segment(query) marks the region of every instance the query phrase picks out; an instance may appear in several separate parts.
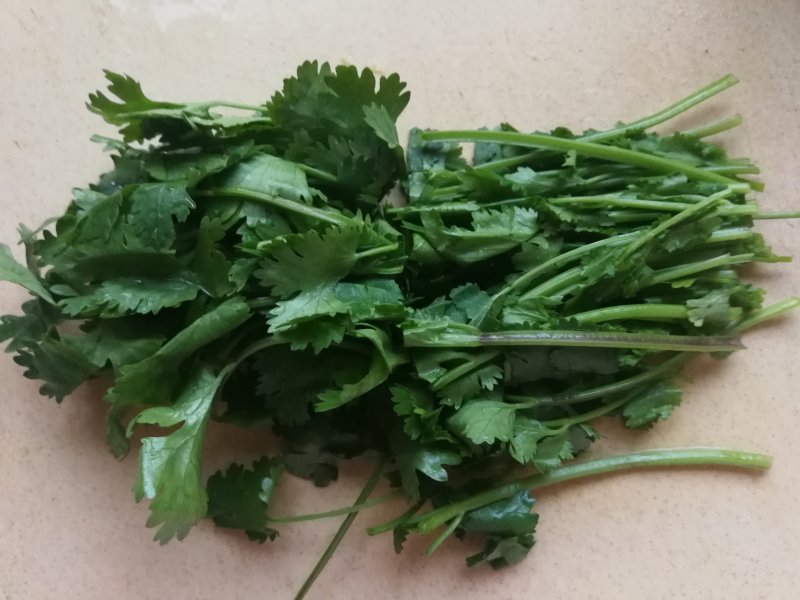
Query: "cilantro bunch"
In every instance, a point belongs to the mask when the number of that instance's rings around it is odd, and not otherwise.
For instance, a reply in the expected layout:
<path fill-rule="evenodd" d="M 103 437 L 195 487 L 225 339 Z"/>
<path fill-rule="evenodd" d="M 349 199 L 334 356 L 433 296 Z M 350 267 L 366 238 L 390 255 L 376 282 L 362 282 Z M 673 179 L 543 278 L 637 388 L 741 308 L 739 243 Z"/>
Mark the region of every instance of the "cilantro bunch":
<path fill-rule="evenodd" d="M 432 553 L 450 534 L 480 533 L 487 545 L 467 563 L 501 566 L 520 561 L 532 546 L 537 519 L 529 489 L 564 480 L 639 466 L 711 464 L 766 468 L 769 457 L 727 450 L 679 449 L 568 463 L 598 439 L 592 423 L 602 416 L 618 416 L 630 428 L 647 428 L 666 418 L 682 399 L 676 378 L 691 355 L 708 352 L 720 357 L 741 347 L 740 332 L 799 305 L 795 298 L 764 307 L 764 292 L 742 278 L 738 268 L 751 262 L 783 262 L 753 229 L 754 219 L 798 216 L 762 212 L 750 195 L 763 187 L 750 160 L 729 157 L 705 138 L 738 125 L 736 116 L 697 129 L 664 135 L 647 131 L 735 83 L 727 76 L 656 114 L 605 131 L 521 133 L 509 125 L 474 131 L 412 131 L 405 157 L 394 124 L 410 98 L 398 75 L 376 78 L 371 70 L 306 62 L 266 104 L 161 102 L 149 99 L 135 80 L 108 71 L 109 91 L 90 94 L 89 108 L 119 129 L 119 138 L 97 138 L 112 154 L 114 168 L 86 188 L 76 189 L 65 213 L 34 231 L 20 227 L 27 265 L 15 263 L 7 246 L 0 247 L 0 277 L 32 292 L 20 316 L 2 316 L 0 338 L 43 393 L 60 401 L 87 379 L 109 375 L 107 437 L 111 452 L 123 459 L 140 424 L 164 429 L 141 440 L 135 496 L 150 499 L 150 525 L 161 543 L 184 536 L 205 516 L 261 542 L 277 537 L 279 522 L 316 516 L 281 518 L 269 514 L 270 498 L 286 472 L 323 486 L 336 479 L 338 459 L 369 453 L 378 457 L 376 470 L 354 506 L 315 516 L 348 515 L 332 550 L 383 474 L 409 501 L 409 511 L 369 532 L 394 531 L 398 551 L 409 533 L 445 528 L 429 548 Z M 282 451 L 247 466 L 236 464 L 205 479 L 200 460 L 205 432 L 211 420 L 270 430 L 282 441 Z M 463 158 L 463 142 L 475 144 L 472 160 Z M 385 199 L 399 185 L 402 202 Z"/>

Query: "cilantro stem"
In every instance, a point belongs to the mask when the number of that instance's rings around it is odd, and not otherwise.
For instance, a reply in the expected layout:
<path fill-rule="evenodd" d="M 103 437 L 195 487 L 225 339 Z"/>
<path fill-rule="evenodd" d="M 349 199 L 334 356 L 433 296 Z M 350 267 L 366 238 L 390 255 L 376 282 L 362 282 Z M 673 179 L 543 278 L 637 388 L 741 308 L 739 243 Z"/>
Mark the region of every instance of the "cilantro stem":
<path fill-rule="evenodd" d="M 671 105 L 650 115 L 627 124 L 620 125 L 611 129 L 582 135 L 576 139 L 589 142 L 599 142 L 635 131 L 647 129 L 669 120 L 736 84 L 738 80 L 735 76 L 728 74 L 696 91 Z M 476 170 L 501 170 L 524 163 L 536 156 L 536 152 L 532 152 L 516 156 L 484 163 L 475 167 Z M 703 135 L 684 133 L 686 135 L 701 137 L 729 129 L 741 124 L 741 118 L 738 114 L 710 125 L 705 128 L 719 128 Z M 704 127 L 692 131 L 703 133 Z"/>
<path fill-rule="evenodd" d="M 449 371 L 444 375 L 436 380 L 431 385 L 431 390 L 435 391 L 439 391 L 447 385 L 496 358 L 501 353 L 498 351 L 490 351 L 478 355 L 467 362 Z"/>
<path fill-rule="evenodd" d="M 464 511 L 452 519 L 445 530 L 440 534 L 434 542 L 430 544 L 426 551 L 426 555 L 430 556 L 440 547 L 442 543 L 452 535 L 460 524 L 465 514 Z"/>
<path fill-rule="evenodd" d="M 758 212 L 752 215 L 752 218 L 757 219 L 763 220 L 776 219 L 787 219 L 800 218 L 800 210 L 796 211 L 785 211 L 763 212 Z"/>
<path fill-rule="evenodd" d="M 577 320 L 581 325 L 618 320 L 661 320 L 686 319 L 688 311 L 685 305 L 667 304 L 628 304 L 601 308 L 574 314 L 568 317 Z"/>
<path fill-rule="evenodd" d="M 382 246 L 356 253 L 353 255 L 357 259 L 361 259 L 379 255 L 389 253 L 396 251 L 399 247 L 398 243 Z"/>
<path fill-rule="evenodd" d="M 726 351 L 744 348 L 738 338 L 721 336 L 691 336 L 619 332 L 581 331 L 518 330 L 482 333 L 428 332 L 424 330 L 420 332 L 408 331 L 404 336 L 405 347 L 427 347 L 431 348 L 470 347 L 548 346 L 571 347 L 592 347 L 705 352 Z"/>
<path fill-rule="evenodd" d="M 410 508 L 394 519 L 368 528 L 367 533 L 371 536 L 381 534 L 393 529 L 401 525 L 420 510 L 424 506 L 425 502 L 423 499 L 413 504 Z"/>
<path fill-rule="evenodd" d="M 425 534 L 462 514 L 488 505 L 527 490 L 541 488 L 572 480 L 628 470 L 662 467 L 689 466 L 721 466 L 751 469 L 768 469 L 771 464 L 771 457 L 764 454 L 725 449 L 703 448 L 679 448 L 650 450 L 580 462 L 557 468 L 547 473 L 524 477 L 485 491 L 463 500 L 408 519 L 405 524 L 410 530 Z"/>
<path fill-rule="evenodd" d="M 571 426 L 591 421 L 599 417 L 604 416 L 627 403 L 639 390 L 634 389 L 631 393 L 627 394 L 616 400 L 603 405 L 591 411 L 579 414 L 575 416 L 545 421 L 541 422 L 547 427 L 553 429 L 560 429 L 559 433 L 564 433 Z"/>
<path fill-rule="evenodd" d="M 682 352 L 663 362 L 655 367 L 622 380 L 576 392 L 567 392 L 550 396 L 536 397 L 508 394 L 503 397 L 510 401 L 525 404 L 525 408 L 531 408 L 542 405 L 564 405 L 575 404 L 624 392 L 649 382 L 671 374 L 678 371 L 691 356 L 691 353 Z"/>
<path fill-rule="evenodd" d="M 379 497 L 349 506 L 322 512 L 297 515 L 271 516 L 267 516 L 267 521 L 278 523 L 284 523 L 303 522 L 345 515 L 358 512 L 365 509 L 373 507 L 394 499 L 404 497 L 404 493 L 399 491 L 379 496 Z"/>
<path fill-rule="evenodd" d="M 738 333 L 744 331 L 796 308 L 800 307 L 800 298 L 796 297 L 791 297 L 778 302 L 774 304 L 760 309 L 752 313 L 734 326 L 733 331 Z"/>
<path fill-rule="evenodd" d="M 753 260 L 754 254 L 750 253 L 731 255 L 726 253 L 722 255 L 708 259 L 686 264 L 665 268 L 655 271 L 651 280 L 651 284 L 663 283 L 674 280 L 705 271 L 725 266 L 734 265 L 749 262 Z"/>
<path fill-rule="evenodd" d="M 526 147 L 545 148 L 565 152 L 573 151 L 582 155 L 603 160 L 642 167 L 651 170 L 664 173 L 681 173 L 694 180 L 722 184 L 738 190 L 749 189 L 747 185 L 719 174 L 677 160 L 673 160 L 632 150 L 574 139 L 561 138 L 544 134 L 527 134 L 515 132 L 475 130 L 451 130 L 447 131 L 426 131 L 419 134 L 424 141 L 466 142 L 488 142 Z"/>
<path fill-rule="evenodd" d="M 583 245 L 554 257 L 529 270 L 508 284 L 493 297 L 493 301 L 497 301 L 506 295 L 525 286 L 541 276 L 559 267 L 579 259 L 583 256 L 605 247 L 613 247 L 625 244 L 629 242 L 639 235 L 637 231 L 607 238 L 591 243 Z"/>
<path fill-rule="evenodd" d="M 194 192 L 197 194 L 209 196 L 216 195 L 241 198 L 264 204 L 325 222 L 339 225 L 348 224 L 352 220 L 344 215 L 327 210 L 320 209 L 297 202 L 274 196 L 236 187 L 227 187 L 211 190 Z"/>
<path fill-rule="evenodd" d="M 610 196 L 588 196 L 582 197 L 574 197 L 556 198 L 546 201 L 550 204 L 560 206 L 565 205 L 584 204 L 601 206 L 609 206 L 680 213 L 684 210 L 697 205 L 671 201 L 644 200 L 640 199 Z M 723 206 L 717 209 L 717 213 L 723 216 L 740 216 L 753 215 L 758 212 L 758 206 L 754 203 Z"/>
<path fill-rule="evenodd" d="M 306 595 L 329 561 L 349 529 L 358 513 L 356 512 L 350 512 L 345 518 L 313 569 L 306 579 L 295 597 L 295 600 L 302 600 Z M 383 472 L 384 458 L 380 457 L 353 506 L 364 503 L 377 485 Z"/>
<path fill-rule="evenodd" d="M 310 166 L 303 163 L 297 162 L 296 165 L 302 170 L 308 174 L 313 176 L 319 179 L 327 182 L 336 183 L 338 182 L 338 178 L 334 175 L 325 171 Z"/>
<path fill-rule="evenodd" d="M 738 83 L 738 79 L 730 73 L 718 79 L 667 107 L 650 115 L 632 122 L 604 131 L 586 135 L 580 139 L 589 141 L 599 141 L 627 134 L 632 131 L 648 129 L 673 118 Z"/>
<path fill-rule="evenodd" d="M 266 113 L 269 108 L 265 105 L 254 105 L 242 103 L 225 101 L 204 101 L 206 102 L 188 104 L 187 106 L 190 110 L 205 109 L 215 107 L 224 107 L 241 110 L 248 110 L 259 113 Z"/>
<path fill-rule="evenodd" d="M 699 139 L 707 137 L 735 128 L 743 123 L 743 118 L 739 113 L 702 126 L 681 132 L 683 135 L 697 138 Z"/>

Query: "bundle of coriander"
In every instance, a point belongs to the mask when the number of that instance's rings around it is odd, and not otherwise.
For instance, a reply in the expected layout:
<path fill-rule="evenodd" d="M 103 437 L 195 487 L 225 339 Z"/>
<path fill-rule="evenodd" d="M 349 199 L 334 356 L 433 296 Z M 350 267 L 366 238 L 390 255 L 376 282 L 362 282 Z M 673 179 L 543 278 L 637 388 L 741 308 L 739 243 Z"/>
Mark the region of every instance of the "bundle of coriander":
<path fill-rule="evenodd" d="M 528 490 L 568 479 L 635 467 L 705 463 L 765 469 L 770 457 L 731 450 L 694 449 L 660 450 L 572 463 L 596 438 L 593 421 L 611 415 L 632 428 L 646 428 L 667 417 L 682 399 L 676 377 L 697 352 L 722 357 L 742 347 L 738 334 L 799 304 L 795 298 L 764 307 L 763 291 L 741 279 L 738 267 L 754 262 L 783 262 L 753 229 L 754 219 L 798 216 L 762 212 L 752 198 L 759 169 L 747 159 L 731 158 L 704 138 L 738 125 L 738 116 L 667 136 L 646 131 L 736 83 L 729 75 L 652 116 L 603 131 L 522 134 L 510 126 L 473 131 L 412 131 L 406 159 L 394 123 L 410 98 L 397 74 L 377 80 L 369 70 L 305 63 L 266 104 L 253 106 L 230 102 L 173 103 L 149 100 L 134 79 L 108 72 L 108 93 L 91 94 L 89 108 L 119 129 L 119 138 L 96 138 L 113 153 L 114 168 L 87 188 L 77 189 L 65 213 L 34 231 L 20 227 L 27 265 L 15 263 L 7 246 L 0 247 L 0 276 L 32 292 L 20 316 L 3 316 L 0 335 L 29 378 L 41 379 L 41 392 L 60 401 L 88 379 L 109 374 L 107 443 L 119 459 L 130 451 L 129 439 L 141 423 L 165 429 L 141 440 L 135 496 L 149 499 L 157 540 L 181 539 L 204 516 L 261 542 L 277 537 L 280 520 L 270 515 L 269 500 L 285 472 L 326 485 L 337 477 L 336 460 L 369 453 L 377 467 L 354 506 L 322 515 L 348 514 L 332 549 L 384 474 L 410 503 L 407 512 L 369 532 L 394 531 L 398 551 L 408 533 L 442 530 L 429 549 L 433 551 L 450 535 L 477 532 L 486 537 L 485 549 L 467 561 L 501 566 L 521 560 L 532 546 L 537 519 Z M 271 430 L 282 443 L 281 453 L 218 472 L 205 481 L 201 463 L 204 434 L 211 420 Z M 462 142 L 475 143 L 471 162 L 462 157 Z M 398 184 L 404 201 L 384 201 Z M 327 552 L 302 594 L 329 556 Z"/>

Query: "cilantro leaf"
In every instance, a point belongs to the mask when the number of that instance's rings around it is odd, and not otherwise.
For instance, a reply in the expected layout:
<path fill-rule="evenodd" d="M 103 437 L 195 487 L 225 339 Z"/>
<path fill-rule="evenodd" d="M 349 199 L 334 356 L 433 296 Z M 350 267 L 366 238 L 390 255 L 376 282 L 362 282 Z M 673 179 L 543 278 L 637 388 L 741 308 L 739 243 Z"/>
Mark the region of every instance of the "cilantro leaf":
<path fill-rule="evenodd" d="M 202 445 L 211 406 L 221 380 L 206 368 L 197 368 L 187 377 L 185 386 L 173 405 L 147 408 L 134 417 L 128 428 L 129 432 L 138 424 L 151 424 L 166 428 L 179 426 L 174 432 L 162 437 L 146 437 L 142 439 L 138 474 L 134 492 L 137 502 L 146 497 L 150 500 L 151 514 L 147 522 L 147 527 L 159 527 L 154 538 L 163 545 L 175 536 L 180 540 L 186 536 L 193 525 L 207 515 L 208 497 L 201 475 L 201 459 Z"/>
<path fill-rule="evenodd" d="M 113 404 L 133 405 L 138 404 L 165 404 L 171 402 L 173 392 L 180 382 L 180 374 L 178 369 L 185 360 L 210 343 L 233 330 L 244 322 L 250 315 L 250 308 L 240 299 L 234 298 L 223 303 L 200 317 L 172 338 L 155 353 L 141 361 L 131 365 L 125 365 L 120 368 L 115 382 L 106 395 L 106 400 Z"/>
<path fill-rule="evenodd" d="M 328 390 L 319 394 L 319 402 L 314 406 L 317 412 L 329 411 L 348 403 L 365 394 L 384 382 L 395 368 L 406 362 L 406 357 L 392 348 L 390 339 L 386 333 L 377 328 L 365 327 L 354 331 L 355 337 L 368 340 L 374 347 L 372 358 L 368 371 L 359 379 L 353 382 L 343 384 L 340 388 Z"/>
<path fill-rule="evenodd" d="M 139 241 L 148 247 L 157 250 L 167 249 L 173 246 L 175 238 L 173 218 L 180 222 L 185 221 L 195 206 L 194 202 L 187 192 L 185 186 L 172 182 L 165 183 L 144 184 L 137 187 L 129 197 L 130 205 L 127 218 L 130 230 L 134 233 Z"/>
<path fill-rule="evenodd" d="M 448 420 L 448 426 L 455 433 L 466 438 L 475 444 L 490 444 L 496 441 L 509 441 L 513 435 L 516 410 L 514 406 L 495 400 L 473 400 L 465 404 L 452 416 Z"/>
<path fill-rule="evenodd" d="M 278 532 L 267 526 L 268 521 L 266 512 L 276 485 L 279 483 L 283 470 L 281 463 L 274 459 L 263 457 L 253 463 L 250 469 L 235 463 L 230 465 L 226 471 L 219 471 L 210 477 L 207 483 L 208 499 L 207 516 L 211 518 L 218 527 L 244 530 L 249 539 L 263 543 L 268 539 L 273 540 L 278 536 Z"/>
<path fill-rule="evenodd" d="M 173 307 L 194 299 L 199 291 L 199 285 L 181 278 L 140 278 L 126 277 L 106 280 L 99 285 L 90 295 L 65 298 L 59 301 L 59 305 L 67 315 L 77 316 L 101 314 L 105 316 L 120 316 L 132 313 L 145 314 L 156 314 L 163 309 Z"/>
<path fill-rule="evenodd" d="M 7 281 L 21 286 L 36 295 L 51 303 L 55 302 L 47 290 L 32 272 L 22 265 L 15 261 L 8 246 L 4 244 L 0 244 L 0 281 Z"/>
<path fill-rule="evenodd" d="M 650 387 L 644 389 L 627 403 L 623 410 L 626 428 L 651 428 L 656 421 L 668 418 L 674 408 L 679 405 L 682 399 L 681 389 L 669 381 L 660 381 Z"/>

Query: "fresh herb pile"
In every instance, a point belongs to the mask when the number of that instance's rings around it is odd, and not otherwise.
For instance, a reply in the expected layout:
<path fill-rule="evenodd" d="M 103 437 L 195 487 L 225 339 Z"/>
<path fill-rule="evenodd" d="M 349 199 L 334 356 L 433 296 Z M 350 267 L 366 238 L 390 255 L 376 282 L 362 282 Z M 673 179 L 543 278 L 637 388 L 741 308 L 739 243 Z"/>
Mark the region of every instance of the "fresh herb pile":
<path fill-rule="evenodd" d="M 710 463 L 766 468 L 769 457 L 725 450 L 655 451 L 565 465 L 597 439 L 592 421 L 616 415 L 630 428 L 646 428 L 667 417 L 682 399 L 676 377 L 694 353 L 726 354 L 741 347 L 739 333 L 798 305 L 795 298 L 764 308 L 763 291 L 743 280 L 736 269 L 751 262 L 782 262 L 752 228 L 754 219 L 797 216 L 793 213 L 762 213 L 751 196 L 758 170 L 748 159 L 731 158 L 704 138 L 739 124 L 738 116 L 668 136 L 645 131 L 736 83 L 730 75 L 650 117 L 605 131 L 521 133 L 508 125 L 477 131 L 411 131 L 406 161 L 394 123 L 410 98 L 397 74 L 377 79 L 369 70 L 305 63 L 267 103 L 254 106 L 226 102 L 174 103 L 150 100 L 135 80 L 108 72 L 108 92 L 91 94 L 89 108 L 119 129 L 119 138 L 96 138 L 111 151 L 115 167 L 87 188 L 77 189 L 65 214 L 34 231 L 20 227 L 28 265 L 17 264 L 5 245 L 0 253 L 0 276 L 32 292 L 20 316 L 3 316 L 0 335 L 28 377 L 42 380 L 41 392 L 60 401 L 88 378 L 109 374 L 107 436 L 112 453 L 122 459 L 139 424 L 156 425 L 166 431 L 141 440 L 135 498 L 148 498 L 157 541 L 181 538 L 204 516 L 262 542 L 278 534 L 268 504 L 285 471 L 324 486 L 337 478 L 337 459 L 373 452 L 379 464 L 355 506 L 328 514 L 348 514 L 343 533 L 384 473 L 409 501 L 408 512 L 370 532 L 394 531 L 398 551 L 408 533 L 445 527 L 431 551 L 452 533 L 478 532 L 486 537 L 485 549 L 467 560 L 499 567 L 522 559 L 533 545 L 537 518 L 528 489 L 581 476 L 639 466 Z M 281 453 L 204 477 L 200 460 L 205 432 L 211 420 L 273 431 L 282 443 Z M 462 142 L 475 143 L 471 162 L 462 157 Z"/>

